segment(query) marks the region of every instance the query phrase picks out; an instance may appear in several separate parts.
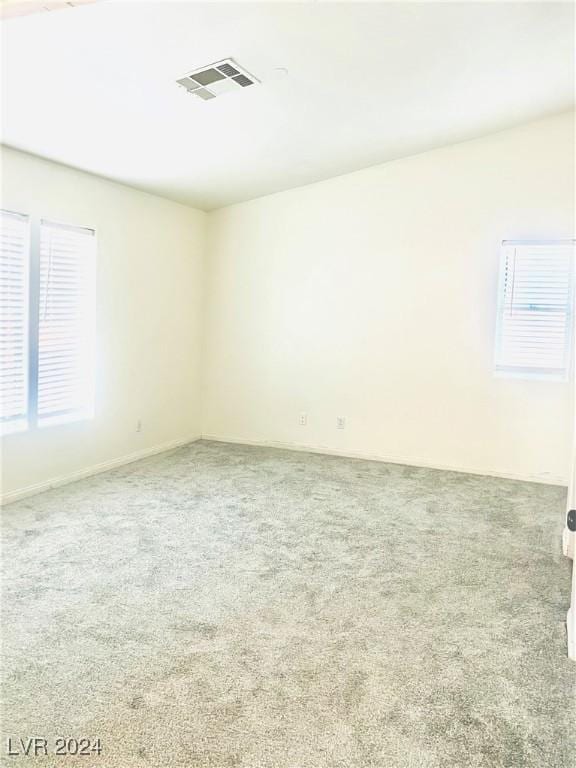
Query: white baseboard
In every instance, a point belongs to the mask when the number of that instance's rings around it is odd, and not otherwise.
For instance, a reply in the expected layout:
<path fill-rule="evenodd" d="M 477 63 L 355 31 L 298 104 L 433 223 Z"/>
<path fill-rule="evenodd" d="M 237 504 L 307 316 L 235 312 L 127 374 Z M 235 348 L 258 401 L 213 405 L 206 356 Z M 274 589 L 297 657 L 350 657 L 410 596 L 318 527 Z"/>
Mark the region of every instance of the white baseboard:
<path fill-rule="evenodd" d="M 53 488 L 68 484 L 109 470 L 127 464 L 192 443 L 201 439 L 200 434 L 185 438 L 171 441 L 122 456 L 65 475 L 32 485 L 4 494 L 0 498 L 0 505 L 5 505 L 23 498 L 31 496 Z"/>
<path fill-rule="evenodd" d="M 91 476 L 127 464 L 204 439 L 218 442 L 277 448 L 296 451 L 322 454 L 412 466 L 486 476 L 563 486 L 567 484 L 565 478 L 550 476 L 546 477 L 495 472 L 491 470 L 452 465 L 444 465 L 410 457 L 383 455 L 351 450 L 342 451 L 320 445 L 312 445 L 289 442 L 262 440 L 252 440 L 223 435 L 206 434 L 192 436 L 158 445 L 129 454 L 62 476 L 0 495 L 0 504 L 5 505 L 23 498 Z"/>
<path fill-rule="evenodd" d="M 352 450 L 339 450 L 320 445 L 315 445 L 265 440 L 251 440 L 229 436 L 210 434 L 203 434 L 201 439 L 219 442 L 265 447 L 270 447 L 302 452 L 315 453 L 411 466 L 507 479 L 551 485 L 568 486 L 567 478 L 553 475 L 540 476 L 498 472 L 491 469 L 486 469 L 455 465 L 446 465 L 406 456 L 376 454 Z"/>

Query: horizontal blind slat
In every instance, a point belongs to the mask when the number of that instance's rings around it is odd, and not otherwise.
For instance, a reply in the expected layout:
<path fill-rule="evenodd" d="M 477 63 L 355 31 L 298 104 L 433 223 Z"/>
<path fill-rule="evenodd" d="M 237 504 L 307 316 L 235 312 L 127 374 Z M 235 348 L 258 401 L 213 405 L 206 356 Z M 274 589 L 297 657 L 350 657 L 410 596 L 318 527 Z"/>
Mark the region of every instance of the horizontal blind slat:
<path fill-rule="evenodd" d="M 40 424 L 65 414 L 69 416 L 91 409 L 93 384 L 91 366 L 93 292 L 94 230 L 75 228 L 43 221 L 41 225 L 40 270 L 40 303 L 38 387 L 38 415 Z"/>
<path fill-rule="evenodd" d="M 2 210 L 0 214 L 0 319 L 1 323 L 0 338 L 0 419 L 3 424 L 22 420 L 27 415 L 28 395 L 27 389 L 28 377 L 28 320 L 27 316 L 28 300 L 28 218 L 24 215 Z"/>
<path fill-rule="evenodd" d="M 501 293 L 499 299 L 499 309 L 496 354 L 496 369 L 509 371 L 520 370 L 533 373 L 539 371 L 553 375 L 565 375 L 568 371 L 571 349 L 571 323 L 574 295 L 574 248 L 569 244 L 516 244 L 504 246 L 501 267 Z"/>

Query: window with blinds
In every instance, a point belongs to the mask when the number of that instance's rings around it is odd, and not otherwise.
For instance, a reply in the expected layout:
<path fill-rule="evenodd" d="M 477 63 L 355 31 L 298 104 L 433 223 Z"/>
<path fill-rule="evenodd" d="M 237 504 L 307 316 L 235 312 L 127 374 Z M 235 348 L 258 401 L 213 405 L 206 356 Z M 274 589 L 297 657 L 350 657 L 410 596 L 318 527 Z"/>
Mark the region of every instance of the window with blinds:
<path fill-rule="evenodd" d="M 501 375 L 567 380 L 570 374 L 572 353 L 574 291 L 575 275 L 573 242 L 525 242 L 503 241 L 496 346 L 495 372 Z"/>
<path fill-rule="evenodd" d="M 37 397 L 37 417 L 39 426 L 84 418 L 93 415 L 93 338 L 95 233 L 92 229 L 74 227 L 42 220 L 40 231 L 40 256 Z"/>
<path fill-rule="evenodd" d="M 46 221 L 29 220 L 26 216 L 17 213 L 1 211 L 0 312 L 0 421 L 2 433 L 72 421 L 92 416 L 94 405 L 94 368 L 93 364 L 95 299 L 95 230 Z"/>
<path fill-rule="evenodd" d="M 29 225 L 27 216 L 2 210 L 0 216 L 0 419 L 2 432 L 17 431 L 28 428 L 28 316 L 27 312 L 29 292 Z"/>

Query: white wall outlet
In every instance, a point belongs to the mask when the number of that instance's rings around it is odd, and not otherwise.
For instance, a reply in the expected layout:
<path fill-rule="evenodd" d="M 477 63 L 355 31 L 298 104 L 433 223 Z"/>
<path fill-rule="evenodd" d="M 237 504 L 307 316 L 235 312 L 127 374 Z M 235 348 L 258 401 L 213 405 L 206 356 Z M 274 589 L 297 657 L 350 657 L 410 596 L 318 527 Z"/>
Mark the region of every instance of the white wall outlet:
<path fill-rule="evenodd" d="M 337 417 L 336 418 L 336 425 L 337 429 L 344 429 L 346 424 L 346 420 L 345 417 L 339 416 Z"/>
<path fill-rule="evenodd" d="M 136 423 L 136 432 L 139 433 L 142 431 L 142 422 L 139 418 Z"/>
<path fill-rule="evenodd" d="M 306 426 L 307 424 L 307 413 L 303 412 L 299 413 L 299 418 L 298 422 L 300 426 Z"/>

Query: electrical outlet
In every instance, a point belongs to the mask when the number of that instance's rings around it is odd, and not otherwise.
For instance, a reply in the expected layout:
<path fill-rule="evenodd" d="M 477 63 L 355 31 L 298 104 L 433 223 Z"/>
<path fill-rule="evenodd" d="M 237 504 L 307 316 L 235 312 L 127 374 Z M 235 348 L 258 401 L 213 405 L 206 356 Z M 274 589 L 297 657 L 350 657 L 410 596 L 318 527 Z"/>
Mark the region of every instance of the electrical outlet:
<path fill-rule="evenodd" d="M 337 417 L 336 418 L 336 425 L 337 429 L 344 429 L 345 427 L 346 422 L 345 417 L 339 416 Z"/>
<path fill-rule="evenodd" d="M 138 418 L 136 425 L 136 432 L 139 433 L 142 431 L 142 421 L 139 419 Z"/>
<path fill-rule="evenodd" d="M 307 424 L 307 413 L 303 412 L 301 412 L 299 416 L 299 420 L 298 422 L 300 426 L 306 426 Z"/>

